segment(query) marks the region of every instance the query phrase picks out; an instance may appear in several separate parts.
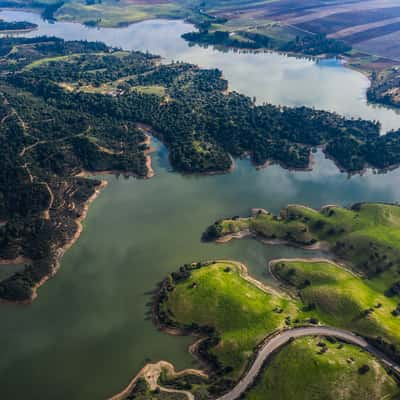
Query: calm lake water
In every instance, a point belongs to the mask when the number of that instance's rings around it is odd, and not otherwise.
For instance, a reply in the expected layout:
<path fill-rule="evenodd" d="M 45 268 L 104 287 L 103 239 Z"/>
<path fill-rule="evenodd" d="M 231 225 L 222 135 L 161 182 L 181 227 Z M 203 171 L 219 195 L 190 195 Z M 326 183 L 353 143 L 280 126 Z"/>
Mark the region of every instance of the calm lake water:
<path fill-rule="evenodd" d="M 121 390 L 138 370 L 149 360 L 167 359 L 180 368 L 196 364 L 186 351 L 191 338 L 172 337 L 156 331 L 148 315 L 149 293 L 164 276 L 186 262 L 220 258 L 233 258 L 246 263 L 257 278 L 267 281 L 266 264 L 268 260 L 279 257 L 302 256 L 311 253 L 283 246 L 267 246 L 250 239 L 232 242 L 226 245 L 204 244 L 199 241 L 203 229 L 217 218 L 248 213 L 251 207 L 263 207 L 275 212 L 289 203 L 301 203 L 316 207 L 329 203 L 348 205 L 358 201 L 396 201 L 400 198 L 399 169 L 383 175 L 366 174 L 349 178 L 318 152 L 313 172 L 291 172 L 275 166 L 257 171 L 247 160 L 238 160 L 235 171 L 227 175 L 200 177 L 183 176 L 170 171 L 166 149 L 160 142 L 154 141 L 157 151 L 152 156 L 156 177 L 143 181 L 106 176 L 109 185 L 91 207 L 81 237 L 63 259 L 59 273 L 40 290 L 38 299 L 30 306 L 0 305 L 0 398 L 10 399 L 71 400 L 103 399 Z M 390 110 L 368 106 L 365 101 L 365 92 L 368 82 L 363 76 L 342 66 L 334 60 L 319 63 L 273 54 L 258 54 L 220 53 L 215 50 L 189 46 L 179 38 L 181 33 L 191 30 L 191 26 L 179 21 L 150 21 L 119 29 L 89 29 L 77 24 L 64 23 L 46 24 L 33 14 L 8 12 L 0 13 L 0 18 L 34 21 L 40 25 L 39 30 L 29 35 L 48 34 L 74 39 L 102 40 L 109 44 L 129 49 L 148 50 L 176 60 L 185 60 L 209 67 L 220 67 L 230 82 L 230 87 L 264 101 L 292 105 L 307 104 L 353 116 L 380 120 L 385 129 L 400 128 L 399 115 Z"/>

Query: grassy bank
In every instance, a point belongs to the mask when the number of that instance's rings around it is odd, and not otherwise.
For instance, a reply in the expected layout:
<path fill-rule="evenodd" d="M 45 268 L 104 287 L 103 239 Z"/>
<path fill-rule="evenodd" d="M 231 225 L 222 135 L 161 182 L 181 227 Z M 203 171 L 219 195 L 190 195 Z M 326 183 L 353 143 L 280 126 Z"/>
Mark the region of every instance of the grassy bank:
<path fill-rule="evenodd" d="M 376 203 L 365 204 L 357 204 L 349 209 L 336 206 L 327 206 L 318 211 L 301 205 L 291 205 L 281 211 L 280 216 L 275 216 L 267 212 L 257 212 L 249 218 L 240 218 L 226 219 L 216 222 L 208 231 L 211 239 L 238 232 L 247 229 L 263 238 L 282 240 L 298 245 L 305 246 L 314 245 L 318 242 L 325 242 L 332 252 L 341 259 L 368 276 L 373 276 L 392 269 L 397 270 L 400 263 L 400 206 Z"/>

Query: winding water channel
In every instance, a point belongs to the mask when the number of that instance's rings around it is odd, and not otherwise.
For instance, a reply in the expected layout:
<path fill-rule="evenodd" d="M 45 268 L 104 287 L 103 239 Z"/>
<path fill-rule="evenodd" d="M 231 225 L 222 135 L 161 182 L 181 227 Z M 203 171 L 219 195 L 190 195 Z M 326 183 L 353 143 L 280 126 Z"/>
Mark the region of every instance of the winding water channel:
<path fill-rule="evenodd" d="M 329 203 L 348 205 L 357 201 L 397 201 L 400 197 L 400 169 L 378 176 L 371 172 L 350 179 L 318 152 L 313 172 L 291 172 L 275 166 L 257 171 L 247 160 L 238 160 L 235 171 L 227 175 L 200 177 L 183 176 L 170 171 L 166 149 L 161 143 L 154 141 L 158 151 L 152 155 L 156 177 L 146 181 L 108 177 L 109 185 L 91 207 L 81 237 L 62 260 L 60 273 L 40 289 L 38 298 L 31 306 L 0 305 L 0 388 L 2 397 L 7 399 L 82 400 L 102 399 L 121 390 L 146 361 L 166 359 L 180 368 L 193 366 L 194 362 L 187 352 L 190 338 L 172 337 L 157 331 L 148 317 L 149 293 L 164 276 L 187 261 L 220 258 L 232 258 L 247 264 L 251 273 L 260 280 L 271 282 L 266 271 L 267 262 L 274 258 L 303 256 L 309 252 L 282 246 L 267 246 L 251 239 L 231 242 L 225 245 L 205 244 L 199 240 L 204 227 L 219 217 L 249 213 L 251 207 L 263 207 L 275 212 L 289 203 L 301 203 L 316 207 Z M 258 100 L 290 105 L 306 104 L 352 116 L 380 120 L 384 131 L 400 127 L 400 115 L 391 110 L 367 105 L 364 94 L 369 82 L 363 75 L 345 68 L 335 60 L 317 62 L 274 54 L 221 53 L 215 50 L 188 46 L 179 35 L 193 29 L 182 21 L 149 21 L 119 29 L 90 29 L 77 24 L 65 23 L 47 24 L 34 14 L 5 11 L 0 13 L 0 18 L 26 20 L 39 24 L 39 29 L 28 35 L 49 34 L 71 39 L 101 40 L 111 45 L 129 49 L 147 50 L 175 60 L 181 60 L 222 69 L 232 88 L 254 97 Z"/>

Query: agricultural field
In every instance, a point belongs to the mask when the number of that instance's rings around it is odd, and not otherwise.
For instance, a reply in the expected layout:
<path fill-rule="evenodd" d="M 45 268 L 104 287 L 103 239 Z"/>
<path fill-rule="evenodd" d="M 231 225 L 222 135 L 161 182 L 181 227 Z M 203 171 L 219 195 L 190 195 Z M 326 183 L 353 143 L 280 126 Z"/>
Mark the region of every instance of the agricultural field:
<path fill-rule="evenodd" d="M 0 2 L 0 6 L 31 9 L 41 13 L 43 17 L 50 20 L 54 19 L 64 21 L 77 22 L 92 26 L 116 27 L 155 18 L 186 18 L 190 13 L 189 9 L 180 5 L 178 1 L 162 0 L 70 0 L 63 1 L 55 0 L 42 0 L 38 1 L 28 0 L 9 0 Z"/>
<path fill-rule="evenodd" d="M 55 14 L 56 20 L 81 22 L 90 25 L 109 26 L 121 26 L 149 19 L 158 18 L 183 18 L 188 15 L 174 2 L 166 0 L 154 0 L 150 1 L 132 0 L 123 0 L 119 1 L 111 0 L 98 1 L 94 0 L 93 2 L 74 1 L 66 2 Z"/>
<path fill-rule="evenodd" d="M 319 399 L 330 400 L 363 400 L 394 399 L 399 397 L 399 389 L 394 379 L 388 375 L 381 365 L 366 353 L 355 347 L 347 344 L 339 343 L 331 339 L 305 337 L 297 340 L 287 345 L 272 359 L 258 379 L 255 385 L 245 396 L 245 400 L 291 400 L 295 398 L 299 400 Z M 369 371 L 363 374 L 361 368 L 367 364 Z"/>
<path fill-rule="evenodd" d="M 394 0 L 381 1 L 373 0 L 348 1 L 342 0 L 328 2 L 319 0 L 305 2 L 297 0 L 283 0 L 271 2 L 249 2 L 241 5 L 227 6 L 225 1 L 211 9 L 219 16 L 234 20 L 252 20 L 267 23 L 272 20 L 280 23 L 287 27 L 295 28 L 306 33 L 319 34 L 325 34 L 329 37 L 342 40 L 365 52 L 384 57 L 392 58 L 396 60 L 400 60 L 400 50 L 397 45 L 398 41 L 396 33 L 400 31 L 400 8 L 398 2 Z"/>

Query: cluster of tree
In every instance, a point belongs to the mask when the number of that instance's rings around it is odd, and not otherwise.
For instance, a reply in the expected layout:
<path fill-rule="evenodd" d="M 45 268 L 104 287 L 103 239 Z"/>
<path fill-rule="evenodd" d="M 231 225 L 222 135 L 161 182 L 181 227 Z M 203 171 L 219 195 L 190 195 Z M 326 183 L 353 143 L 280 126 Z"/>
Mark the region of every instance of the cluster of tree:
<path fill-rule="evenodd" d="M 54 3 L 44 3 L 44 8 L 41 15 L 43 19 L 50 21 L 54 21 L 55 19 L 55 13 L 64 5 L 64 1 L 61 0 Z"/>
<path fill-rule="evenodd" d="M 2 254 L 28 255 L 16 243 L 31 240 L 26 230 L 18 230 L 19 234 L 11 236 L 7 229 L 16 218 L 29 226 L 53 211 L 54 205 L 49 199 L 68 196 L 51 182 L 67 182 L 77 184 L 72 178 L 82 171 L 99 171 L 110 170 L 134 174 L 141 177 L 146 175 L 144 135 L 134 124 L 139 122 L 153 126 L 169 149 L 171 164 L 176 170 L 189 173 L 225 172 L 232 166 L 231 155 L 235 157 L 250 154 L 254 163 L 260 165 L 268 161 L 277 162 L 287 168 L 307 168 L 312 148 L 324 144 L 326 153 L 348 172 L 359 171 L 367 165 L 382 169 L 397 165 L 400 153 L 400 132 L 393 132 L 381 137 L 378 124 L 361 120 L 348 120 L 336 114 L 304 107 L 290 108 L 266 104 L 258 106 L 249 98 L 234 92 L 226 93 L 227 85 L 219 70 L 204 70 L 186 63 L 158 64 L 152 55 L 113 50 L 100 43 L 77 41 L 65 42 L 59 38 L 5 38 L 0 41 L 0 88 L 2 94 L 0 108 L 2 157 L 0 161 L 0 218 L 10 222 L 1 230 Z M 164 87 L 167 98 L 128 89 L 132 86 L 156 85 Z M 122 94 L 112 97 L 86 88 L 112 87 L 123 84 L 127 89 Z M 53 232 L 56 237 L 56 224 L 51 219 L 43 229 Z M 70 201 L 63 199 L 64 208 Z"/>
<path fill-rule="evenodd" d="M 271 48 L 271 41 L 269 37 L 253 33 L 244 32 L 235 36 L 226 31 L 220 31 L 218 30 L 210 32 L 207 30 L 203 30 L 198 32 L 191 32 L 183 34 L 181 37 L 190 42 L 202 45 L 209 45 L 229 47 L 244 49 L 250 49 Z"/>
<path fill-rule="evenodd" d="M 317 34 L 315 35 L 305 35 L 301 37 L 297 36 L 295 40 L 289 42 L 282 46 L 281 46 L 280 50 L 288 52 L 303 53 L 301 54 L 311 55 L 330 54 L 334 55 L 341 54 L 345 53 L 351 50 L 351 46 L 342 41 L 334 39 L 327 38 L 325 34 Z"/>
<path fill-rule="evenodd" d="M 205 231 L 204 231 L 202 235 L 202 239 L 203 241 L 208 242 L 214 241 L 220 237 L 221 237 L 223 230 L 222 225 L 220 221 L 216 221 L 215 223 L 207 227 Z"/>
<path fill-rule="evenodd" d="M 400 296 L 400 281 L 396 281 L 398 282 L 393 283 L 391 287 L 389 288 L 385 294 L 385 295 L 389 297 Z"/>
<path fill-rule="evenodd" d="M 5 31 L 11 31 L 32 30 L 38 27 L 36 24 L 25 21 L 16 21 L 8 22 L 0 19 L 0 32 Z"/>
<path fill-rule="evenodd" d="M 345 53 L 351 50 L 351 46 L 339 40 L 327 38 L 325 35 L 311 35 L 298 36 L 293 40 L 283 44 L 270 36 L 260 33 L 248 31 L 239 31 L 232 35 L 227 31 L 214 30 L 209 32 L 208 27 L 197 32 L 191 32 L 183 34 L 182 37 L 189 42 L 201 45 L 211 45 L 253 50 L 258 49 L 268 49 L 286 52 L 297 53 L 313 56 L 324 54 L 336 55 Z"/>
<path fill-rule="evenodd" d="M 392 360 L 398 364 L 400 363 L 400 347 L 392 343 L 387 342 L 386 340 L 381 337 L 375 337 L 373 338 L 368 338 L 368 340 L 372 345 L 376 347 L 389 357 Z"/>
<path fill-rule="evenodd" d="M 392 69 L 383 71 L 380 73 L 373 72 L 371 78 L 371 85 L 367 92 L 367 97 L 370 102 L 373 102 L 387 105 L 393 107 L 400 107 L 400 69 L 397 67 L 393 67 Z"/>

